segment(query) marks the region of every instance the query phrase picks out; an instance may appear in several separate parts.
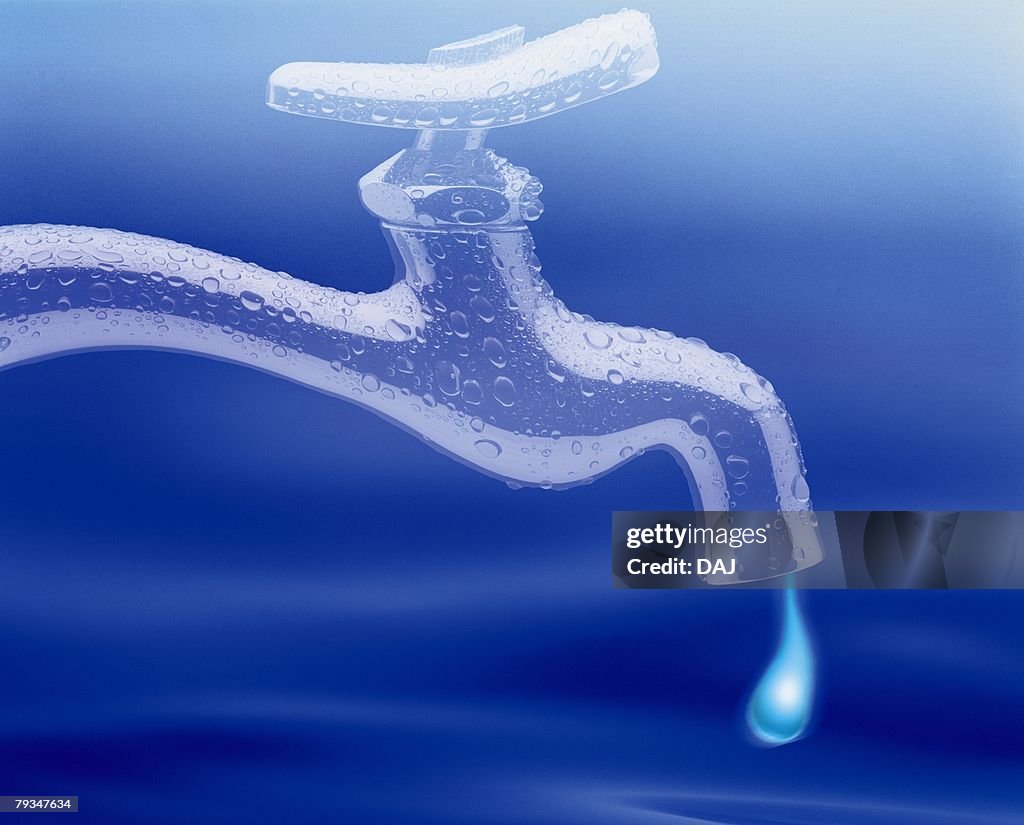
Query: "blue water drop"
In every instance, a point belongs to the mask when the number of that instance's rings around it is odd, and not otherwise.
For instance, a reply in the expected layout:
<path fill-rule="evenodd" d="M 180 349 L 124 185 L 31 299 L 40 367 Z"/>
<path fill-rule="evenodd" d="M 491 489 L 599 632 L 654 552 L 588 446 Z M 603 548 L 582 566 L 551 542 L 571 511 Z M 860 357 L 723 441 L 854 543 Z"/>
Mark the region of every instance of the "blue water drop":
<path fill-rule="evenodd" d="M 806 729 L 812 714 L 815 690 L 815 660 L 808 632 L 794 589 L 786 588 L 784 595 L 783 628 L 778 648 L 770 664 L 757 684 L 749 701 L 746 716 L 749 729 L 763 744 L 782 745 L 800 738 Z"/>

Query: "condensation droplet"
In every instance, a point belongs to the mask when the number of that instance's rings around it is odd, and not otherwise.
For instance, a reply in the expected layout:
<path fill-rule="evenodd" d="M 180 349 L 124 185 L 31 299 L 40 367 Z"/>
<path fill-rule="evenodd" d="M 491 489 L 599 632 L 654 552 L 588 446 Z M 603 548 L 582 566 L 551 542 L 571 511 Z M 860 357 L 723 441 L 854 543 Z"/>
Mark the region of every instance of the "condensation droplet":
<path fill-rule="evenodd" d="M 689 424 L 692 431 L 697 435 L 703 437 L 707 436 L 710 429 L 710 425 L 706 417 L 698 413 L 690 417 Z"/>
<path fill-rule="evenodd" d="M 261 295 L 251 291 L 245 290 L 240 293 L 239 298 L 242 305 L 245 309 L 252 311 L 258 311 L 264 306 L 265 300 Z"/>
<path fill-rule="evenodd" d="M 495 316 L 494 308 L 488 299 L 481 295 L 475 295 L 470 301 L 470 306 L 483 321 L 490 322 L 494 320 Z"/>
<path fill-rule="evenodd" d="M 99 281 L 94 283 L 90 286 L 89 293 L 90 299 L 99 303 L 107 303 L 113 301 L 113 292 L 110 286 L 106 282 Z"/>
<path fill-rule="evenodd" d="M 450 323 L 452 330 L 458 337 L 463 338 L 468 337 L 470 333 L 467 316 L 462 311 L 453 311 L 450 315 Z"/>
<path fill-rule="evenodd" d="M 459 367 L 449 361 L 443 360 L 437 362 L 435 369 L 436 381 L 438 389 L 444 394 L 450 396 L 454 396 L 460 394 L 461 384 L 461 373 Z"/>
<path fill-rule="evenodd" d="M 404 341 L 409 339 L 412 335 L 412 328 L 406 325 L 393 319 L 388 319 L 385 324 L 385 332 L 393 339 L 399 341 Z"/>
<path fill-rule="evenodd" d="M 753 403 L 758 404 L 762 403 L 763 397 L 761 390 L 757 387 L 748 383 L 740 383 L 740 388 L 744 396 Z"/>
<path fill-rule="evenodd" d="M 479 453 L 486 458 L 491 459 L 497 458 L 502 452 L 500 445 L 493 441 L 488 439 L 480 439 L 475 442 L 475 446 Z"/>
<path fill-rule="evenodd" d="M 792 492 L 795 499 L 802 504 L 808 503 L 810 499 L 810 491 L 808 483 L 803 475 L 797 475 L 792 482 Z"/>
<path fill-rule="evenodd" d="M 501 367 L 506 366 L 507 361 L 505 349 L 504 345 L 497 339 L 493 337 L 485 337 L 483 344 L 483 351 L 486 356 L 494 366 Z"/>
<path fill-rule="evenodd" d="M 494 396 L 499 403 L 506 407 L 510 407 L 514 405 L 516 398 L 516 389 L 512 380 L 505 376 L 499 376 L 494 383 Z"/>
<path fill-rule="evenodd" d="M 729 455 L 726 460 L 726 470 L 732 478 L 739 479 L 745 478 L 749 472 L 749 462 L 746 458 L 736 455 Z"/>
<path fill-rule="evenodd" d="M 462 391 L 462 396 L 466 403 L 477 405 L 483 401 L 483 389 L 476 379 L 469 379 L 463 382 Z"/>

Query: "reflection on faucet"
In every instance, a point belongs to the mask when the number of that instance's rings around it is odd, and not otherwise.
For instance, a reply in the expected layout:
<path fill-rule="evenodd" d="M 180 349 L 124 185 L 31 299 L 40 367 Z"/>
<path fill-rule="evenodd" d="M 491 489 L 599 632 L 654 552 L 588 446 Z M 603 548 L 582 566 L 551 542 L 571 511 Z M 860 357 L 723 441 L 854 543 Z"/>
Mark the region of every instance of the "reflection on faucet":
<path fill-rule="evenodd" d="M 787 522 L 793 542 L 793 558 L 764 557 L 722 583 L 760 579 L 806 568 L 822 558 L 800 452 L 789 417 L 771 385 L 730 354 L 715 353 L 702 341 L 660 331 L 600 323 L 566 308 L 544 279 L 526 223 L 541 216 L 540 181 L 484 147 L 484 126 L 513 124 L 635 85 L 653 74 L 658 64 L 652 29 L 645 15 L 622 11 L 521 47 L 522 29 L 508 29 L 432 52 L 430 82 L 442 90 L 451 85 L 444 107 L 396 99 L 404 81 L 382 79 L 379 70 L 347 64 L 291 64 L 274 73 L 268 95 L 271 105 L 304 114 L 373 123 L 375 108 L 385 125 L 420 128 L 416 143 L 360 180 L 363 204 L 379 218 L 396 260 L 396 283 L 373 296 L 340 292 L 179 243 L 111 230 L 43 225 L 0 227 L 0 368 L 84 350 L 130 347 L 185 351 L 253 366 L 359 404 L 418 434 L 435 448 L 510 484 L 562 488 L 588 482 L 649 449 L 668 449 L 680 462 L 699 510 L 775 510 Z M 461 76 L 489 78 L 487 111 L 468 87 L 457 97 Z M 588 46 L 569 61 L 559 44 L 586 36 Z M 330 75 L 353 77 L 350 86 L 319 89 Z M 572 65 L 550 66 L 553 54 Z M 394 93 L 372 87 L 374 76 Z M 549 60 L 538 69 L 529 60 Z"/>

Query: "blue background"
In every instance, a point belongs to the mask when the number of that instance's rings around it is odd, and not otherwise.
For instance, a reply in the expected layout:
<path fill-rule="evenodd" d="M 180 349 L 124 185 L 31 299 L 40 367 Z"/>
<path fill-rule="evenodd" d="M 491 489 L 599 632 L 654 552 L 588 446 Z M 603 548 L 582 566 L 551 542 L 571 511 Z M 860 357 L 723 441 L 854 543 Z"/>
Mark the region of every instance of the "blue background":
<path fill-rule="evenodd" d="M 814 735 L 784 749 L 757 749 L 745 737 L 737 710 L 775 642 L 774 598 L 765 592 L 613 592 L 607 571 L 610 510 L 688 507 L 685 481 L 666 454 L 649 454 L 589 487 L 567 492 L 508 491 L 360 410 L 256 372 L 173 354 L 136 352 L 81 355 L 0 374 L 0 793 L 79 793 L 86 822 L 969 822 L 1021 820 L 1024 734 L 1024 606 L 1018 593 L 809 593 L 805 601 L 818 644 L 823 687 Z M 536 123 L 490 133 L 489 145 L 542 178 L 547 212 L 533 227 L 546 277 L 571 307 L 602 318 L 698 335 L 770 376 L 795 418 L 818 508 L 1024 509 L 1022 178 L 1024 10 L 1018 3 L 645 3 L 658 32 L 662 71 L 643 88 Z M 592 3 L 0 3 L 0 223 L 55 222 L 107 226 L 177 239 L 345 289 L 373 291 L 390 283 L 392 264 L 375 222 L 358 204 L 355 179 L 409 143 L 410 134 L 287 117 L 263 106 L 264 80 L 277 65 L 294 60 L 422 61 L 430 47 L 519 21 L 531 38 L 621 5 Z"/>

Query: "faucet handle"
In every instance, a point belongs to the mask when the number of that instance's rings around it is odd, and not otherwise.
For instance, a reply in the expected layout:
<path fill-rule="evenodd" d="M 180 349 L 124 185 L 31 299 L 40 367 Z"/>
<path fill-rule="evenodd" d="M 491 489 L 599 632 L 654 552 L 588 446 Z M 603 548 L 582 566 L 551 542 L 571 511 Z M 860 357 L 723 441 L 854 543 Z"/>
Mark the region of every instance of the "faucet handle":
<path fill-rule="evenodd" d="M 635 86 L 652 77 L 659 65 L 654 28 L 646 14 L 633 10 L 624 10 L 577 24 L 523 45 L 523 27 L 514 26 L 431 50 L 428 64 L 396 64 L 304 62 L 282 65 L 269 78 L 266 101 L 271 107 L 290 113 L 369 125 L 411 129 L 478 130 L 518 124 L 547 116 Z"/>

